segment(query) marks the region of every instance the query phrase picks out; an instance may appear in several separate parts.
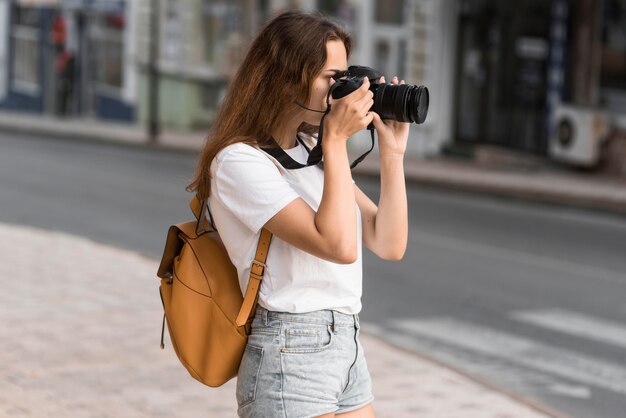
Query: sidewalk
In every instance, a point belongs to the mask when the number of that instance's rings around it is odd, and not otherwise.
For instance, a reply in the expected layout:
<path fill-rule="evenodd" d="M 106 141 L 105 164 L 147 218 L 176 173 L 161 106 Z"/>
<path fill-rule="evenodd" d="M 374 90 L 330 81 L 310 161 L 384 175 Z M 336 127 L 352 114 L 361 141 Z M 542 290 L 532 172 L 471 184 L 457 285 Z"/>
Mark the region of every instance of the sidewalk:
<path fill-rule="evenodd" d="M 116 417 L 183 417 L 236 418 L 235 378 L 220 388 L 209 388 L 193 380 L 179 363 L 167 336 L 165 351 L 159 349 L 162 309 L 158 294 L 157 261 L 138 254 L 63 233 L 0 223 L 0 273 L 5 280 L 0 299 L 0 410 L 1 417 Z M 394 347 L 364 332 L 361 336 L 372 378 L 375 400 L 373 404 L 378 417 L 409 418 L 525 418 L 556 417 L 540 407 L 505 395 L 427 359 Z"/>
<path fill-rule="evenodd" d="M 595 174 L 582 174 L 540 163 L 522 166 L 514 166 L 486 161 L 474 161 L 448 158 L 426 159 L 407 157 L 405 161 L 405 171 L 407 180 L 415 183 L 466 191 L 581 207 L 601 209 L 626 215 L 626 181 Z M 0 113 L 0 131 L 25 133 L 74 139 L 112 142 L 141 147 L 147 144 L 145 129 L 139 126 L 91 121 L 65 121 L 45 116 L 5 113 Z M 200 150 L 204 142 L 205 132 L 187 133 L 164 132 L 160 137 L 158 145 L 150 145 L 159 149 L 195 151 Z M 355 174 L 375 175 L 379 173 L 377 156 L 369 156 L 353 170 Z M 361 154 L 356 151 L 351 154 L 351 161 Z"/>

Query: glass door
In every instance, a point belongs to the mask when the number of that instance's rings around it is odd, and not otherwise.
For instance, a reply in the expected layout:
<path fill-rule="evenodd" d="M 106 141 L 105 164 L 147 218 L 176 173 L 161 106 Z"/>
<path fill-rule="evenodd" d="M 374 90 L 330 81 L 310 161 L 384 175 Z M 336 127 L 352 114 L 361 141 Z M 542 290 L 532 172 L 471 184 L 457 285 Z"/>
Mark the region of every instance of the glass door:
<path fill-rule="evenodd" d="M 545 102 L 546 68 L 549 52 L 548 32 L 549 28 L 549 1 L 535 0 L 526 0 L 519 2 L 503 2 L 491 0 L 464 0 L 461 5 L 458 52 L 456 118 L 456 137 L 461 142 L 494 144 L 539 154 L 546 153 L 545 126 Z"/>

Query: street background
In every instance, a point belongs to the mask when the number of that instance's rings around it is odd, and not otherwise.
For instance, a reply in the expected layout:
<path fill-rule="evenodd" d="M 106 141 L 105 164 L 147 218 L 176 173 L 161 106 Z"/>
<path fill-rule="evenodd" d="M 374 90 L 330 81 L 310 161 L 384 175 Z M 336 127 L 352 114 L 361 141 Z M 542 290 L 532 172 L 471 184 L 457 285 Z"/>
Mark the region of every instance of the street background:
<path fill-rule="evenodd" d="M 158 350 L 161 314 L 156 271 L 168 225 L 190 219 L 186 186 L 221 98 L 251 39 L 265 21 L 286 8 L 323 11 L 341 21 L 355 37 L 351 64 L 367 65 L 430 89 L 431 103 L 426 123 L 413 126 L 405 161 L 410 217 L 409 247 L 402 262 L 388 262 L 364 252 L 363 340 L 374 383 L 375 408 L 380 416 L 573 417 L 622 417 L 626 406 L 626 261 L 626 4 L 624 0 L 527 0 L 513 3 L 490 0 L 302 1 L 0 0 L 0 243 L 6 291 L 0 298 L 0 319 L 3 323 L 0 350 L 0 416 L 235 416 L 234 380 L 218 390 L 200 387 L 185 374 L 166 339 L 166 351 Z M 356 183 L 376 202 L 380 194 L 377 148 L 354 171 Z M 369 135 L 362 133 L 349 140 L 353 160 L 370 147 Z"/>

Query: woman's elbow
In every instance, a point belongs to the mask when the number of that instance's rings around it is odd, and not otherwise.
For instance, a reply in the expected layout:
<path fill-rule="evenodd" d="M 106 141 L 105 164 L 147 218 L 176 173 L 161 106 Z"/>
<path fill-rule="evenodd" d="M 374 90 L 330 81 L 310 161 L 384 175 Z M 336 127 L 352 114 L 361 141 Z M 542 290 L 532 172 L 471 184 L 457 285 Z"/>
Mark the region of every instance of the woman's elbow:
<path fill-rule="evenodd" d="M 350 240 L 350 237 L 341 237 L 344 239 L 337 240 L 327 247 L 329 251 L 328 258 L 334 262 L 340 264 L 351 264 L 355 262 L 358 258 L 358 248 L 356 236 Z"/>
<path fill-rule="evenodd" d="M 390 261 L 398 261 L 402 260 L 406 252 L 406 247 L 394 251 L 390 251 L 381 256 L 382 259 Z"/>
<path fill-rule="evenodd" d="M 333 258 L 335 258 L 335 262 L 339 264 L 352 264 L 357 261 L 358 257 L 358 249 L 355 245 L 337 250 L 333 254 Z"/>
<path fill-rule="evenodd" d="M 349 240 L 330 240 L 320 240 L 315 248 L 317 252 L 309 251 L 310 253 L 330 262 L 337 264 L 352 264 L 358 259 L 358 249 L 356 239 L 352 242 Z"/>
<path fill-rule="evenodd" d="M 401 253 L 393 254 L 386 258 L 386 260 L 393 261 L 398 261 L 402 260 L 404 256 L 404 252 Z"/>

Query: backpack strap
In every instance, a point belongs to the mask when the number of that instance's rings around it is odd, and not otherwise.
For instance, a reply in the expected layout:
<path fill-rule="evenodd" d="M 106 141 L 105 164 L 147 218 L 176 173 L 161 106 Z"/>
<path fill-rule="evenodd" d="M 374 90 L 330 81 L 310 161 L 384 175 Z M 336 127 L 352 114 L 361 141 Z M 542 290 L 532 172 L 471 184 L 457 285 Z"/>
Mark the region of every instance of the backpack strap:
<path fill-rule="evenodd" d="M 258 299 L 258 294 L 265 270 L 268 251 L 272 236 L 271 232 L 263 227 L 261 233 L 259 240 L 256 253 L 255 258 L 252 262 L 250 272 L 250 278 L 242 306 L 236 320 L 236 325 L 241 326 L 246 325 L 251 316 L 255 312 Z"/>
<path fill-rule="evenodd" d="M 258 299 L 258 293 L 265 270 L 267 257 L 272 234 L 268 229 L 262 228 L 254 260 L 252 262 L 250 272 L 250 279 L 246 291 L 243 302 L 236 321 L 237 326 L 247 325 L 251 315 L 254 315 Z M 206 218 L 205 210 L 207 206 L 206 200 L 201 200 L 197 194 L 190 200 L 189 205 L 197 220 L 196 231 L 198 235 L 208 230 L 209 225 L 217 232 L 212 219 L 210 224 Z"/>

